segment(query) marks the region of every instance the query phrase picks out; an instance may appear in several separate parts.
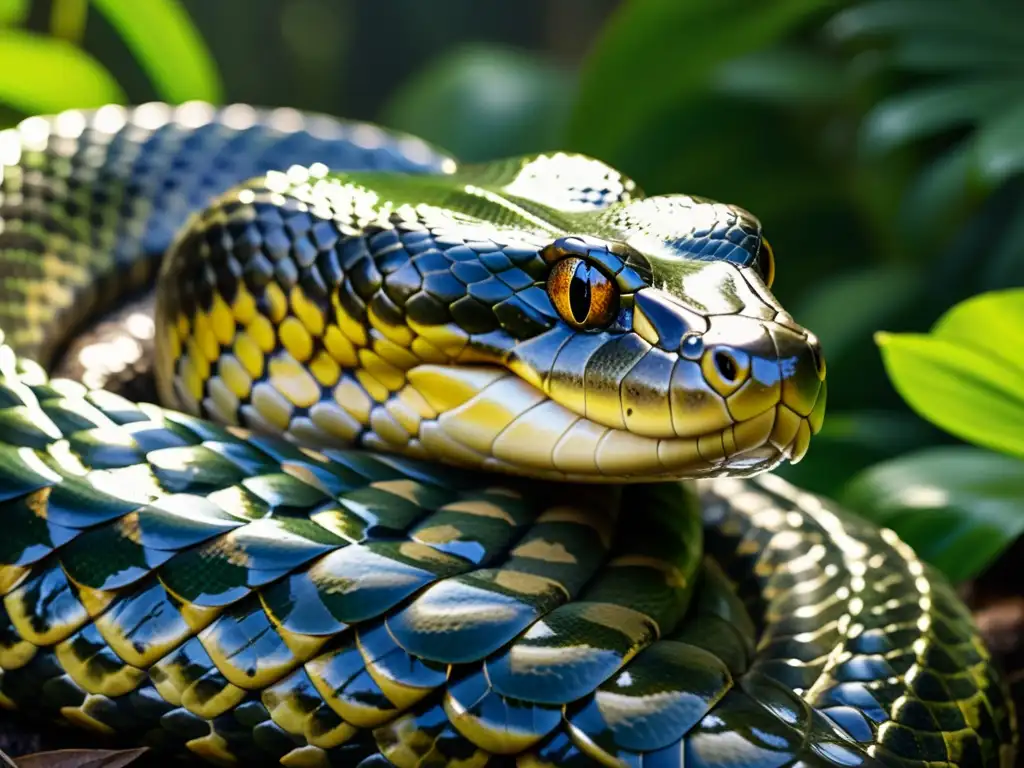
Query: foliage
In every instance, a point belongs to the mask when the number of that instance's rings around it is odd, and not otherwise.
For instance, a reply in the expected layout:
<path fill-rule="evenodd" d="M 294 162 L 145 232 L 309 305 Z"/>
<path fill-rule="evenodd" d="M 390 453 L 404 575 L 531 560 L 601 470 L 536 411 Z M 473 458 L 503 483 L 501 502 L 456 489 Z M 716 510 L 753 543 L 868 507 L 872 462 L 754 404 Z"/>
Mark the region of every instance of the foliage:
<path fill-rule="evenodd" d="M 1024 531 L 1024 333 L 1024 288 L 983 294 L 956 305 L 939 319 L 929 334 L 877 334 L 877 338 L 892 383 L 916 413 L 962 439 L 992 450 L 963 446 L 923 450 L 868 468 L 844 488 L 844 500 L 853 508 L 898 532 L 921 553 L 955 579 L 974 577 Z"/>
<path fill-rule="evenodd" d="M 958 304 L 938 321 L 930 334 L 877 334 L 890 377 L 899 392 L 915 411 L 947 431 L 967 441 L 1024 458 L 1024 288 L 986 294 Z"/>
<path fill-rule="evenodd" d="M 872 466 L 853 480 L 839 498 L 852 509 L 862 511 L 881 525 L 892 528 L 922 556 L 956 582 L 975 577 L 1024 531 L 1024 515 L 1021 510 L 1024 493 L 1024 461 L 968 446 L 947 446 L 929 448 Z"/>
<path fill-rule="evenodd" d="M 382 123 L 415 134 L 427 140 L 458 145 L 460 158 L 465 162 L 484 160 L 503 154 L 514 155 L 557 148 L 567 115 L 560 107 L 571 95 L 571 79 L 564 69 L 522 52 L 491 46 L 462 46 L 434 61 L 392 95 L 382 113 Z M 465 116 L 476 112 L 471 120 Z"/>
<path fill-rule="evenodd" d="M 0 0 L 0 27 L 6 27 L 22 23 L 27 16 L 29 8 L 29 0 Z"/>
<path fill-rule="evenodd" d="M 898 223 L 910 246 L 916 242 L 923 264 L 939 250 L 930 290 L 933 311 L 978 291 L 993 291 L 963 301 L 941 316 L 929 334 L 878 334 L 877 339 L 892 385 L 915 412 L 960 439 L 1010 455 L 963 447 L 919 451 L 865 470 L 843 490 L 843 498 L 856 510 L 896 530 L 923 555 L 957 580 L 981 573 L 1024 529 L 1024 436 L 1024 290 L 991 290 L 1024 283 L 1024 231 L 1020 220 L 1024 205 L 1019 176 L 1024 165 L 1024 11 L 1019 4 L 998 0 L 969 4 L 963 0 L 876 0 L 846 9 L 831 22 L 831 31 L 839 40 L 887 39 L 885 67 L 908 86 L 878 100 L 867 112 L 859 143 L 866 156 L 886 155 L 916 143 L 920 170 L 909 186 Z"/>
<path fill-rule="evenodd" d="M 71 108 L 85 108 L 128 101 L 125 91 L 106 67 L 81 45 L 88 8 L 93 8 L 116 30 L 150 78 L 156 97 L 173 102 L 195 99 L 218 101 L 221 97 L 221 86 L 218 73 L 202 38 L 177 0 L 91 0 L 53 0 L 49 35 L 25 27 L 31 8 L 31 0 L 0 0 L 0 104 L 12 111 L 14 117 L 39 113 L 52 113 Z"/>
<path fill-rule="evenodd" d="M 60 111 L 71 106 L 91 107 L 124 100 L 125 96 L 119 85 L 97 61 L 66 41 L 48 38 L 18 30 L 0 30 L 0 73 L 8 73 L 0 78 L 0 101 L 24 114 L 49 113 Z"/>
<path fill-rule="evenodd" d="M 828 28 L 837 41 L 864 46 L 880 40 L 881 69 L 889 79 L 904 86 L 870 104 L 861 131 L 859 146 L 867 156 L 891 156 L 893 151 L 917 146 L 918 172 L 904 199 L 899 223 L 912 248 L 916 242 L 922 256 L 951 241 L 966 219 L 989 196 L 1024 170 L 1024 142 L 1020 142 L 1024 111 L 1024 8 L 1011 0 L 874 0 L 851 7 L 834 17 Z M 987 276 L 964 283 L 962 293 L 946 300 L 946 304 L 975 292 L 1010 284 L 1004 265 L 994 264 L 994 275 L 985 262 L 1006 262 L 1005 253 L 973 252 L 969 271 Z"/>
<path fill-rule="evenodd" d="M 637 0 L 622 4 L 589 56 L 584 70 L 567 137 L 572 147 L 616 163 L 627 149 L 645 141 L 651 124 L 667 112 L 675 112 L 679 104 L 702 94 L 721 65 L 762 48 L 786 34 L 814 12 L 830 4 L 829 0 L 781 0 L 753 5 L 743 0 L 722 0 L 680 3 L 675 0 Z M 656 80 L 658 87 L 640 87 L 645 80 Z M 686 45 L 679 44 L 681 35 L 685 35 Z"/>
<path fill-rule="evenodd" d="M 894 38 L 887 55 L 891 68 L 920 75 L 939 75 L 920 86 L 884 99 L 872 108 L 864 126 L 863 143 L 871 151 L 882 151 L 962 126 L 971 129 L 969 141 L 957 144 L 952 151 L 967 159 L 964 169 L 991 187 L 1024 169 L 1024 149 L 1018 137 L 1024 115 L 1024 94 L 1020 91 L 1024 76 L 1024 9 L 1017 3 L 999 0 L 967 5 L 961 0 L 875 0 L 840 13 L 832 23 L 832 30 L 839 39 L 860 39 L 877 34 Z"/>
<path fill-rule="evenodd" d="M 117 30 L 144 68 L 161 98 L 172 103 L 194 99 L 216 102 L 221 100 L 221 86 L 213 59 L 187 14 L 176 0 L 146 0 L 145 4 L 133 0 L 92 0 L 93 4 Z"/>

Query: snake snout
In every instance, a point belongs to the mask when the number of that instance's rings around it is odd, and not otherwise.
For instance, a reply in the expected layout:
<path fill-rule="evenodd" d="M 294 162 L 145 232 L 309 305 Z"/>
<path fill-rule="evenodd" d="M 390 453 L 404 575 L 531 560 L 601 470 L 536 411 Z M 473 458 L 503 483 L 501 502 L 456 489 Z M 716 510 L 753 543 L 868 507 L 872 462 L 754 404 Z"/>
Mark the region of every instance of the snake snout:
<path fill-rule="evenodd" d="M 709 329 L 703 336 L 702 372 L 708 385 L 729 403 L 730 412 L 734 419 L 741 420 L 765 411 L 777 402 L 778 396 L 770 390 L 778 381 L 776 347 L 766 326 L 755 318 L 739 315 L 709 317 Z"/>
<path fill-rule="evenodd" d="M 807 450 L 811 435 L 818 431 L 823 420 L 825 401 L 825 365 L 817 338 L 795 324 L 738 314 L 710 316 L 707 320 L 707 330 L 698 336 L 699 346 L 690 338 L 683 338 L 679 354 L 693 359 L 700 372 L 700 379 L 676 380 L 688 388 L 685 393 L 673 392 L 677 433 L 683 435 L 722 429 L 725 458 L 769 454 L 797 462 Z"/>
<path fill-rule="evenodd" d="M 778 447 L 794 461 L 801 459 L 806 452 L 811 436 L 820 430 L 823 420 L 826 401 L 826 367 L 818 338 L 808 331 L 799 331 L 787 326 L 773 325 L 771 331 L 778 353 L 781 389 L 781 399 L 776 432 L 783 433 L 774 437 Z M 794 428 L 795 424 L 795 433 L 790 439 L 789 434 Z"/>

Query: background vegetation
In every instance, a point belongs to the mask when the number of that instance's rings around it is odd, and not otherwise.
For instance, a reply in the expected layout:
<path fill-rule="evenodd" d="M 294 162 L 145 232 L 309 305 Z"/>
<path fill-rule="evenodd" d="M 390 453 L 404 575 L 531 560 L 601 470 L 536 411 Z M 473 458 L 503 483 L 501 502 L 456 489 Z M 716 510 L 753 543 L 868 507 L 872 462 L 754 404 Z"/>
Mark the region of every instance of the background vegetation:
<path fill-rule="evenodd" d="M 829 365 L 830 401 L 825 426 L 806 460 L 783 474 L 890 526 L 957 581 L 982 572 L 1024 528 L 1024 290 L 1024 230 L 1024 6 L 1013 0 L 539 0 L 510 3 L 326 0 L 0 0 L 0 121 L 11 124 L 21 115 L 121 101 L 206 99 L 284 105 L 367 119 L 415 132 L 469 160 L 557 148 L 592 153 L 631 174 L 647 192 L 688 191 L 740 204 L 761 216 L 779 259 L 777 293 L 797 319 L 820 335 Z"/>

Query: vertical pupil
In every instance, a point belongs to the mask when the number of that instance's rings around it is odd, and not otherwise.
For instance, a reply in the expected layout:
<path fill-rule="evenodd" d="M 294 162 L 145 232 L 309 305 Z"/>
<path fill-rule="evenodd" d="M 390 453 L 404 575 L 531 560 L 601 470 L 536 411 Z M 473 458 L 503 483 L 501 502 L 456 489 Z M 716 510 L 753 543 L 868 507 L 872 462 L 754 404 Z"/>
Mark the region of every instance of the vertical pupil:
<path fill-rule="evenodd" d="M 580 323 L 585 321 L 589 313 L 591 299 L 590 292 L 589 267 L 585 263 L 580 263 L 575 270 L 570 281 L 569 292 L 569 299 L 570 309 L 575 320 Z"/>

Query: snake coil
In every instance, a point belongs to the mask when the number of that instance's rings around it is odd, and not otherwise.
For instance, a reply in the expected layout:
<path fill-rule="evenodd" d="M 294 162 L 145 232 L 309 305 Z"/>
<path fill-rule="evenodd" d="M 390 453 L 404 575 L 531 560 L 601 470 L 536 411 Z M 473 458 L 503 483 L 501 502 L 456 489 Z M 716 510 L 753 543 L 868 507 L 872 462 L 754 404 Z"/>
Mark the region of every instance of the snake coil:
<path fill-rule="evenodd" d="M 348 766 L 623 766 L 709 768 L 828 766 L 1012 766 L 1018 741 L 1007 687 L 953 589 L 896 537 L 764 472 L 803 455 L 825 412 L 825 368 L 816 341 L 770 295 L 775 260 L 756 219 L 741 209 L 690 196 L 645 197 L 631 180 L 589 157 L 552 154 L 466 167 L 415 138 L 290 110 L 153 104 L 31 118 L 0 137 L 0 520 L 0 705 L 222 765 Z M 86 384 L 48 376 L 82 323 L 152 285 L 159 269 L 155 324 L 137 314 L 70 357 Z M 134 360 L 153 360 L 162 406 L 133 402 L 99 387 Z"/>

